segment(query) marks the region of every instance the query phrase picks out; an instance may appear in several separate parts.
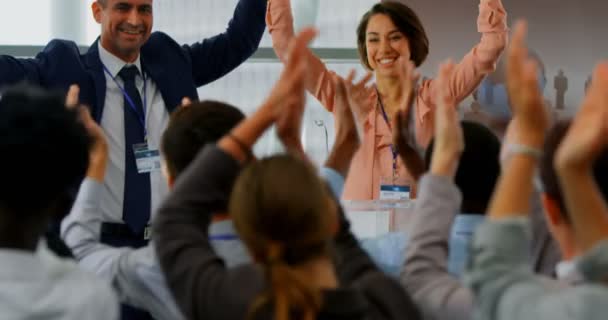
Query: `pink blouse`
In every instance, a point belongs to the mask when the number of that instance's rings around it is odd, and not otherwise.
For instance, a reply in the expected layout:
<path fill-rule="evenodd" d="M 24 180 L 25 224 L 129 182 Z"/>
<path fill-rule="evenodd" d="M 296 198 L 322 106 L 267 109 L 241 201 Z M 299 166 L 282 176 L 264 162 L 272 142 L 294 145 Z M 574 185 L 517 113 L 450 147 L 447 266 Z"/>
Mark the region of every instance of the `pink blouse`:
<path fill-rule="evenodd" d="M 343 198 L 350 200 L 364 200 L 379 199 L 380 179 L 393 176 L 393 160 L 390 145 L 392 141 L 392 132 L 384 120 L 375 90 L 361 112 L 356 112 L 357 120 L 363 130 L 361 148 L 354 156 L 345 185 Z M 479 84 L 486 74 L 493 71 L 497 61 L 506 45 L 508 37 L 508 28 L 506 22 L 506 13 L 500 0 L 480 0 L 477 24 L 478 30 L 481 34 L 481 40 L 457 65 L 449 82 L 451 94 L 457 103 L 466 98 Z M 284 62 L 288 44 L 294 35 L 290 0 L 269 0 L 266 19 L 269 30 L 272 37 L 274 50 L 279 58 Z M 422 82 L 415 98 L 415 129 L 417 142 L 426 148 L 432 137 L 433 131 L 433 119 L 432 112 L 435 106 L 435 81 L 431 78 Z M 309 68 L 313 81 L 307 84 L 307 88 L 331 113 L 333 109 L 335 89 L 331 79 L 332 72 L 309 50 Z M 410 175 L 402 161 L 398 159 L 396 174 L 407 179 Z"/>

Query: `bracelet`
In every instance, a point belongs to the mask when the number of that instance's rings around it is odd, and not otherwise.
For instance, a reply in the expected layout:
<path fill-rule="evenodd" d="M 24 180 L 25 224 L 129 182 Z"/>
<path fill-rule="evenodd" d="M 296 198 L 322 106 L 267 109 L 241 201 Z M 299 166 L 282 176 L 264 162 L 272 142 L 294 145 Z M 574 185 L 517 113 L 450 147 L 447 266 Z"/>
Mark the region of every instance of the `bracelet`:
<path fill-rule="evenodd" d="M 253 154 L 250 148 L 241 140 L 231 133 L 230 133 L 226 135 L 238 145 L 242 152 L 244 152 L 246 156 L 246 160 L 247 162 L 251 160 L 253 158 Z"/>
<path fill-rule="evenodd" d="M 540 160 L 542 156 L 542 150 L 537 148 L 526 145 L 520 144 L 507 143 L 504 147 L 503 152 L 501 152 L 501 157 L 500 162 L 503 164 L 510 160 L 513 156 L 518 155 L 523 155 L 528 156 L 536 160 Z"/>

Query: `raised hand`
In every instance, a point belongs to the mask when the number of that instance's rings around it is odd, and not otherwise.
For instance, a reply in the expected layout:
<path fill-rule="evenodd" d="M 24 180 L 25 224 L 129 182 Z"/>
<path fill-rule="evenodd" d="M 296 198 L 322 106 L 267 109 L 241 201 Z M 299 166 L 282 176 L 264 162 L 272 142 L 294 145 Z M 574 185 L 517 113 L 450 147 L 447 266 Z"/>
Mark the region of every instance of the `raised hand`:
<path fill-rule="evenodd" d="M 291 45 L 287 58 L 286 66 L 279 80 L 273 89 L 267 101 L 268 104 L 275 106 L 274 111 L 274 117 L 279 138 L 288 150 L 293 153 L 304 156 L 304 151 L 301 142 L 301 125 L 304 112 L 305 102 L 305 87 L 307 60 L 305 54 L 307 44 L 313 39 L 316 34 L 315 29 L 305 29 L 299 34 Z"/>
<path fill-rule="evenodd" d="M 425 170 L 425 163 L 416 149 L 415 137 L 411 134 L 410 127 L 409 115 L 414 96 L 415 87 L 419 77 L 414 65 L 411 61 L 406 61 L 399 57 L 399 64 L 401 65 L 400 82 L 402 86 L 402 92 L 403 96 L 401 105 L 393 117 L 392 124 L 393 144 L 396 148 L 401 158 L 413 179 L 417 182 Z"/>
<path fill-rule="evenodd" d="M 181 106 L 184 107 L 189 107 L 192 103 L 191 99 L 188 97 L 183 97 L 181 101 Z"/>
<path fill-rule="evenodd" d="M 605 164 L 596 163 L 605 159 L 604 155 L 608 147 L 608 62 L 602 62 L 595 69 L 591 86 L 568 132 L 558 148 L 554 161 L 568 212 L 572 219 L 578 247 L 584 252 L 588 251 L 602 241 L 608 238 L 608 206 L 604 197 L 598 188 L 594 175 L 594 166 L 605 167 Z M 604 175 L 598 179 L 605 179 Z"/>
<path fill-rule="evenodd" d="M 76 85 L 71 85 L 66 98 L 66 104 L 67 108 L 76 110 L 79 114 L 81 120 L 93 142 L 89 151 L 89 167 L 87 173 L 87 177 L 94 179 L 98 181 L 103 181 L 108 158 L 108 144 L 103 130 L 93 119 L 88 108 L 79 104 L 79 87 Z"/>
<path fill-rule="evenodd" d="M 464 149 L 464 139 L 457 112 L 455 106 L 455 102 L 449 91 L 447 83 L 452 75 L 455 66 L 450 60 L 440 65 L 438 78 L 436 79 L 438 87 L 436 100 L 437 104 L 434 115 L 435 119 L 434 128 L 434 138 L 433 155 L 430 169 L 433 174 L 442 175 L 450 177 L 454 177 L 459 161 L 460 157 Z"/>
<path fill-rule="evenodd" d="M 356 75 L 356 71 L 352 68 L 347 77 L 343 82 L 350 102 L 352 111 L 356 121 L 359 123 L 364 119 L 362 119 L 366 114 L 366 108 L 370 105 L 374 104 L 372 92 L 376 89 L 369 83 L 373 78 L 373 73 L 367 72 L 361 80 L 355 81 Z M 336 73 L 332 73 L 332 77 L 337 77 Z"/>
<path fill-rule="evenodd" d="M 405 60 L 402 56 L 398 60 L 400 67 L 399 79 L 401 84 L 402 98 L 402 102 L 400 106 L 400 110 L 404 111 L 406 114 L 409 113 L 414 99 L 416 86 L 420 77 L 420 75 L 415 68 L 414 63 L 410 60 Z"/>
<path fill-rule="evenodd" d="M 308 44 L 318 34 L 314 28 L 306 28 L 297 35 L 291 42 L 288 50 L 287 61 L 279 79 L 274 86 L 266 100 L 265 105 L 269 105 L 274 107 L 274 120 L 278 119 L 280 115 L 284 112 L 284 106 L 296 103 L 296 106 L 303 105 L 305 96 L 304 92 L 300 90 L 303 86 L 305 80 L 307 63 L 306 54 L 306 48 Z"/>
<path fill-rule="evenodd" d="M 332 80 L 336 89 L 334 112 L 336 135 L 336 140 L 342 140 L 347 139 L 352 140 L 357 145 L 359 145 L 361 137 L 361 131 L 353 115 L 353 109 L 355 104 L 347 88 L 349 80 L 345 80 L 336 75 L 332 75 Z"/>
<path fill-rule="evenodd" d="M 574 119 L 568 132 L 556 153 L 555 163 L 557 168 L 565 170 L 575 170 L 581 172 L 590 171 L 595 161 L 599 155 L 608 145 L 608 62 L 598 64 L 594 71 L 593 80 L 587 95 L 583 101 L 578 113 Z"/>
<path fill-rule="evenodd" d="M 347 176 L 351 161 L 355 153 L 359 149 L 361 138 L 361 134 L 353 114 L 353 102 L 347 88 L 347 81 L 334 74 L 331 78 L 336 89 L 334 110 L 334 114 L 336 133 L 335 141 L 327 160 L 325 166 L 333 169 L 339 172 L 343 177 Z"/>
<path fill-rule="evenodd" d="M 549 122 L 547 113 L 539 87 L 537 78 L 538 72 L 536 62 L 528 56 L 528 52 L 525 42 L 525 38 L 527 30 L 527 26 L 525 22 L 521 21 L 516 24 L 507 56 L 507 89 L 513 113 L 513 118 L 509 130 L 509 134 L 507 142 L 526 145 L 531 147 L 538 148 L 542 146 Z"/>
<path fill-rule="evenodd" d="M 242 122 L 227 135 L 218 142 L 218 146 L 243 164 L 252 158 L 251 148 L 266 130 L 273 124 L 277 123 L 277 131 L 282 140 L 290 144 L 286 147 L 291 150 L 299 150 L 303 153 L 300 140 L 300 133 L 301 121 L 305 104 L 304 82 L 305 82 L 307 62 L 306 55 L 306 46 L 316 35 L 315 29 L 307 28 L 302 31 L 292 40 L 284 69 L 279 79 L 262 105 L 254 114 Z"/>

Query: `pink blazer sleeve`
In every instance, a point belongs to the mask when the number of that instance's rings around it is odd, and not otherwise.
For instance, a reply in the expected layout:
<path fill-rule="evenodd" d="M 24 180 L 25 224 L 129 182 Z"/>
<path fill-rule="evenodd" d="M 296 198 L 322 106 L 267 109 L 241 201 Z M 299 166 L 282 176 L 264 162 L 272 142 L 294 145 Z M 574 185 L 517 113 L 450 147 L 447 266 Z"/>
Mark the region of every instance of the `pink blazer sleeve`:
<path fill-rule="evenodd" d="M 288 46 L 291 40 L 294 36 L 293 19 L 290 0 L 269 0 L 267 8 L 266 20 L 272 39 L 274 51 L 281 61 L 285 62 Z M 308 61 L 310 72 L 310 80 L 307 84 L 307 90 L 319 100 L 329 112 L 333 112 L 335 90 L 331 76 L 333 71 L 328 70 L 324 63 L 310 51 L 308 53 Z"/>
<path fill-rule="evenodd" d="M 453 75 L 449 82 L 449 88 L 452 95 L 457 103 L 461 101 L 470 95 L 488 73 L 494 71 L 496 63 L 507 44 L 508 39 L 507 14 L 500 0 L 481 0 L 479 6 L 479 15 L 477 21 L 477 26 L 478 30 L 481 34 L 481 40 L 470 52 L 466 54 L 456 67 Z M 431 109 L 435 104 L 435 81 L 431 80 L 421 86 L 419 93 L 419 98 L 425 102 L 418 106 L 418 121 L 423 121 L 427 116 Z"/>

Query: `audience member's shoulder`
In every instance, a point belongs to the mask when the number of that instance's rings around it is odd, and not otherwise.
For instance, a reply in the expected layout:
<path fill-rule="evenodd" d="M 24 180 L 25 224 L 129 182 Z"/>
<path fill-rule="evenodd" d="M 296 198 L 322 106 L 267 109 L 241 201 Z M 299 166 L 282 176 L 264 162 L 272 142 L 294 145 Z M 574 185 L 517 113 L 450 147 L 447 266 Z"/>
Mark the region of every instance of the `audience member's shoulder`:
<path fill-rule="evenodd" d="M 114 315 L 118 310 L 118 301 L 114 292 L 108 283 L 101 280 L 94 275 L 83 270 L 71 259 L 61 258 L 57 256 L 45 247 L 42 247 L 37 253 L 42 262 L 47 268 L 50 278 L 53 280 L 55 288 L 65 293 L 64 298 L 71 305 L 74 312 L 83 309 L 84 314 L 90 314 L 91 312 L 98 311 L 108 315 Z"/>
<path fill-rule="evenodd" d="M 605 315 L 606 305 L 608 305 L 608 289 L 604 284 L 596 283 L 585 283 L 562 290 L 553 293 L 555 304 L 559 303 L 560 308 L 549 308 L 548 312 L 555 312 L 555 318 L 563 315 L 563 310 L 568 310 L 568 315 L 570 319 L 605 319 Z"/>
<path fill-rule="evenodd" d="M 359 279 L 354 285 L 357 289 L 361 290 L 370 305 L 372 314 L 381 314 L 383 319 L 402 319 L 413 320 L 422 319 L 418 309 L 415 304 L 402 285 L 396 279 L 386 275 L 381 272 L 374 272 L 366 275 Z"/>

